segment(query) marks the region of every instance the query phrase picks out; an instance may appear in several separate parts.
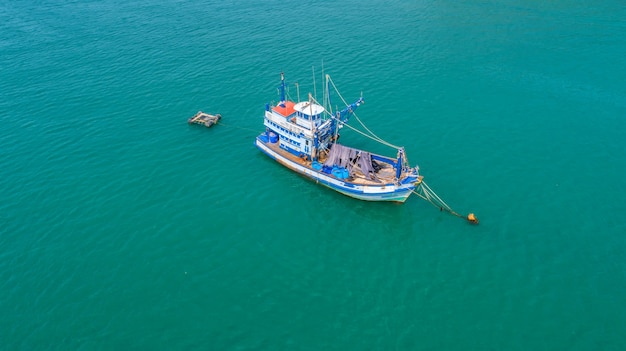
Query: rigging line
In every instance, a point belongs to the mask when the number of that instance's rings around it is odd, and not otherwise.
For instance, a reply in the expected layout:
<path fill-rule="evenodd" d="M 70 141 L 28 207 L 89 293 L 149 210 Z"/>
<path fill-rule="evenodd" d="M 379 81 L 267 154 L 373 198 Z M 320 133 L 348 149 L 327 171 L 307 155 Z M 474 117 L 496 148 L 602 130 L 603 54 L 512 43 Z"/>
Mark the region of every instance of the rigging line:
<path fill-rule="evenodd" d="M 339 91 L 336 87 L 334 83 L 334 82 L 330 76 L 329 74 L 327 77 L 330 82 L 340 98 L 341 98 L 342 102 L 347 106 L 348 104 Z"/>
<path fill-rule="evenodd" d="M 373 136 L 374 140 L 376 140 L 384 144 L 393 148 L 399 149 L 400 147 L 394 145 L 387 142 L 381 138 L 379 137 L 374 133 L 366 126 L 365 125 L 356 114 L 354 111 L 352 113 L 363 128 Z M 329 76 L 328 75 L 328 79 L 339 96 L 344 104 L 344 105 L 348 106 L 348 104 L 339 91 L 336 87 L 331 77 Z"/>
<path fill-rule="evenodd" d="M 399 147 L 395 145 L 389 143 L 381 139 L 377 139 L 361 131 L 354 127 L 353 127 L 346 123 L 341 121 L 334 117 L 330 117 L 336 120 L 343 125 L 364 136 L 380 143 L 391 148 L 398 149 L 399 149 Z"/>
<path fill-rule="evenodd" d="M 365 125 L 356 114 L 357 113 L 353 112 L 352 113 L 356 119 L 361 125 L 364 128 L 375 138 L 382 142 L 389 143 L 379 137 L 374 133 L 366 126 Z M 399 148 L 400 147 L 394 146 L 395 148 Z"/>

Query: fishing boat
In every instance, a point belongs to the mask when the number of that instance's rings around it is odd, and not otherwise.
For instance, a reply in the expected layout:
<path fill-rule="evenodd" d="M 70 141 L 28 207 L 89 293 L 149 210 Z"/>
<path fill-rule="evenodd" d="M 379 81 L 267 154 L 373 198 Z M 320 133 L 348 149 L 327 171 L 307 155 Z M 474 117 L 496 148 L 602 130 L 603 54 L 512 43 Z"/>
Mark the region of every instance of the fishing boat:
<path fill-rule="evenodd" d="M 329 75 L 325 75 L 325 85 L 322 104 L 309 93 L 307 100 L 295 102 L 286 99 L 286 90 L 285 75 L 281 73 L 279 89 L 280 101 L 275 104 L 269 103 L 265 104 L 264 121 L 265 131 L 256 137 L 255 145 L 264 153 L 286 167 L 327 187 L 354 198 L 370 201 L 391 201 L 403 203 L 423 181 L 417 166 L 411 167 L 407 160 L 404 147 L 394 146 L 377 137 L 372 133 L 366 134 L 353 127 L 348 123 L 352 117 L 358 119 L 355 114 L 356 109 L 364 103 L 362 96 L 351 103 L 346 103 Z M 340 129 L 347 127 L 395 149 L 395 156 L 386 156 L 347 146 L 338 142 Z M 333 111 L 331 97 L 331 86 L 342 101 L 344 108 Z"/>

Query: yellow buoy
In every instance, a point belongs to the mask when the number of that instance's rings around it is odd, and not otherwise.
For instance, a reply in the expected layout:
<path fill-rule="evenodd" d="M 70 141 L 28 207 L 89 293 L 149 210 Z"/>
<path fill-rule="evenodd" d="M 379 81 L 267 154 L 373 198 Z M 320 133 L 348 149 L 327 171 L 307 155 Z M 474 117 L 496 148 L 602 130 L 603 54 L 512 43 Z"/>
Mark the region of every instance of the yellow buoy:
<path fill-rule="evenodd" d="M 478 224 L 479 222 L 475 215 L 473 213 L 469 213 L 471 214 L 468 214 L 467 219 L 470 223 L 474 224 Z"/>

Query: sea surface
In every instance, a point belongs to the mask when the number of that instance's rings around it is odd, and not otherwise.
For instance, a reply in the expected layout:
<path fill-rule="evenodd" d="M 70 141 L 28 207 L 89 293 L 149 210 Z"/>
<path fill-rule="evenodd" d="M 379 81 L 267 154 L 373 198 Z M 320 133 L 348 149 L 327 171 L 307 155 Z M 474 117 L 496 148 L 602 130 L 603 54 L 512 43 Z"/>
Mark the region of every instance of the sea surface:
<path fill-rule="evenodd" d="M 626 10 L 624 1 L 425 1 L 413 0 L 279 1 L 79 0 L 0 0 L 0 350 L 622 350 L 626 349 Z M 426 182 L 458 213 L 475 212 L 481 223 L 475 227 L 413 196 L 405 204 L 369 203 L 349 198 L 292 173 L 258 151 L 252 143 L 262 127 L 264 104 L 278 100 L 279 72 L 285 72 L 291 98 L 305 99 L 309 92 L 321 98 L 322 74 L 328 72 L 346 100 L 365 97 L 357 115 L 373 132 L 390 143 L 405 146 L 411 164 L 418 164 Z M 344 128 L 342 144 L 391 155 L 397 152 Z M 223 114 L 222 124 L 209 129 L 185 123 L 197 111 Z"/>

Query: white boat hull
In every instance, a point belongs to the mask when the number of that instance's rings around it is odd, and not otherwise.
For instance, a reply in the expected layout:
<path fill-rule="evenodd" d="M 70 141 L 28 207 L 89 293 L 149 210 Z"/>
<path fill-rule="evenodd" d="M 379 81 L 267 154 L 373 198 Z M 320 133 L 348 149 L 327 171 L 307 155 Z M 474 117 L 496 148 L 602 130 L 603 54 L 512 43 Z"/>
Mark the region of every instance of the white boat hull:
<path fill-rule="evenodd" d="M 345 195 L 362 200 L 371 201 L 385 201 L 404 202 L 412 193 L 419 181 L 417 178 L 412 182 L 408 182 L 397 184 L 391 183 L 385 184 L 369 185 L 357 184 L 344 179 L 340 179 L 332 175 L 319 170 L 314 169 L 308 165 L 293 161 L 289 157 L 285 156 L 289 152 L 285 151 L 277 151 L 268 145 L 269 143 L 257 137 L 255 144 L 262 152 L 274 159 L 286 167 L 292 170 Z"/>

